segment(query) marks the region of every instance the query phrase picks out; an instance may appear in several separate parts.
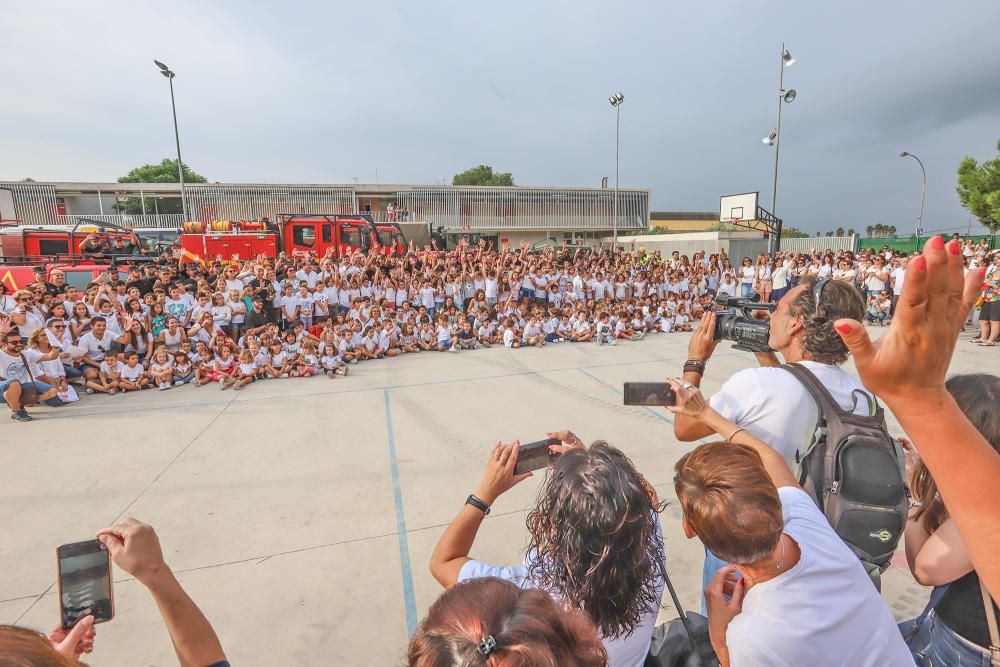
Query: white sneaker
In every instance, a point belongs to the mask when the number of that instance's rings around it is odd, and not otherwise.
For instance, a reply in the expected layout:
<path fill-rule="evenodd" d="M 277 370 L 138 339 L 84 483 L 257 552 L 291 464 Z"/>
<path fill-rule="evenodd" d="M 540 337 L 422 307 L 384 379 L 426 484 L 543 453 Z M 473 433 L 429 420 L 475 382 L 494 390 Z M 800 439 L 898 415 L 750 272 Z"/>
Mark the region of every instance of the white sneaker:
<path fill-rule="evenodd" d="M 332 370 L 328 370 L 326 373 L 327 377 L 331 379 L 335 378 L 334 377 L 334 373 Z"/>
<path fill-rule="evenodd" d="M 174 381 L 174 386 L 181 386 L 185 384 L 185 381 L 183 380 L 179 380 L 175 382 Z"/>
<path fill-rule="evenodd" d="M 614 339 L 613 338 L 610 342 L 611 347 L 612 346 L 616 346 L 617 345 L 617 341 Z"/>
<path fill-rule="evenodd" d="M 91 395 L 95 393 L 95 390 L 91 388 L 87 387 L 89 388 L 86 388 L 86 394 L 87 394 Z"/>
<path fill-rule="evenodd" d="M 286 373 L 281 375 L 281 378 L 288 378 L 289 376 L 290 375 Z"/>
<path fill-rule="evenodd" d="M 450 347 L 452 348 L 449 348 L 449 351 L 453 353 L 457 353 L 458 351 L 458 349 L 454 347 Z"/>
<path fill-rule="evenodd" d="M 172 387 L 172 384 L 169 382 L 165 382 L 164 385 L 165 388 L 168 389 Z"/>
<path fill-rule="evenodd" d="M 167 389 L 168 388 L 166 384 L 164 383 L 160 383 L 158 386 L 159 390 L 162 391 Z"/>

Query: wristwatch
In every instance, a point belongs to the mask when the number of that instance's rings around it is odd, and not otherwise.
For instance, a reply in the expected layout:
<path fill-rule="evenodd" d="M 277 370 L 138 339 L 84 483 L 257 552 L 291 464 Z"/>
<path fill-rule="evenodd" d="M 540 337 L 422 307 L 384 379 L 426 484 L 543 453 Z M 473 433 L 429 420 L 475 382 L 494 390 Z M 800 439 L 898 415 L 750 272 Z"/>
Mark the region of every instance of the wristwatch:
<path fill-rule="evenodd" d="M 482 511 L 484 515 L 488 515 L 491 511 L 489 505 L 488 505 L 480 499 L 471 493 L 466 500 L 464 504 L 470 505 Z"/>

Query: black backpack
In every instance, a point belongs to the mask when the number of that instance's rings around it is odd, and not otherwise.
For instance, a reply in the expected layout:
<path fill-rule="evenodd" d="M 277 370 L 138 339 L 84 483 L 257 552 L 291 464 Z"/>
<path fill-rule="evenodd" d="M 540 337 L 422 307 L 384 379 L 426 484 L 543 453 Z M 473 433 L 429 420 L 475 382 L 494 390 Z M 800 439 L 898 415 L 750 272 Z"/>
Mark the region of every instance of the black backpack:
<path fill-rule="evenodd" d="M 870 416 L 842 410 L 826 388 L 806 367 L 796 364 L 787 364 L 782 366 L 802 383 L 816 401 L 819 416 L 811 444 L 796 453 L 796 462 L 800 465 L 799 484 L 811 496 L 837 533 L 861 561 L 876 586 L 880 590 L 880 574 L 887 569 L 904 531 L 909 507 L 909 492 L 905 480 L 905 459 L 900 443 L 888 434 L 883 412 L 875 398 L 860 390 L 854 392 L 855 405 L 859 397 L 868 402 Z"/>

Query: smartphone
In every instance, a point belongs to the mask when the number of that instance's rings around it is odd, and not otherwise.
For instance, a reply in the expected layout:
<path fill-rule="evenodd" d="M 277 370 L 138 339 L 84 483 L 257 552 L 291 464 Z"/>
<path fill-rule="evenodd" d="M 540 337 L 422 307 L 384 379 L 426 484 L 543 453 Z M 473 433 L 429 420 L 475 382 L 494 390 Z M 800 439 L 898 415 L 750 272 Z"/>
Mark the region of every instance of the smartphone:
<path fill-rule="evenodd" d="M 676 397 L 674 391 L 666 382 L 625 382 L 624 387 L 624 405 L 654 406 L 673 406 L 676 402 Z"/>
<path fill-rule="evenodd" d="M 89 614 L 93 615 L 95 623 L 110 621 L 114 616 L 114 603 L 109 552 L 98 539 L 84 541 L 57 546 L 57 561 L 61 624 L 64 629 L 71 629 L 80 618 Z"/>
<path fill-rule="evenodd" d="M 525 444 L 520 446 L 517 460 L 513 475 L 519 475 L 525 472 L 531 471 L 547 467 L 560 455 L 550 450 L 548 445 L 557 445 L 561 444 L 558 439 L 551 438 Z"/>

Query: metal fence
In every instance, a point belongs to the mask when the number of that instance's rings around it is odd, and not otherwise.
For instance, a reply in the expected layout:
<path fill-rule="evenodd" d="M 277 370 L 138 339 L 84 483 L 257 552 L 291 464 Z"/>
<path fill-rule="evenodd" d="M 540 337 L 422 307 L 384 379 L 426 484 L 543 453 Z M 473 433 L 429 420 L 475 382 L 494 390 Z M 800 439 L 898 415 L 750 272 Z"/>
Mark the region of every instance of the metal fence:
<path fill-rule="evenodd" d="M 52 184 L 29 183 L 5 183 L 0 185 L 0 190 L 9 193 L 9 199 L 13 207 L 13 213 L 0 214 L 0 218 L 9 217 L 14 220 L 18 220 L 25 225 L 51 225 L 59 211 L 55 188 Z"/>
<path fill-rule="evenodd" d="M 842 251 L 857 251 L 858 235 L 834 237 L 787 238 L 782 237 L 780 245 L 782 251 L 791 252 L 809 252 L 813 249 L 823 252 L 830 249 L 834 252 Z"/>
<path fill-rule="evenodd" d="M 421 220 L 450 229 L 495 230 L 613 229 L 614 190 L 604 190 L 541 188 L 471 187 L 442 187 L 426 186 L 399 193 L 397 200 L 408 209 L 411 220 Z M 648 190 L 619 190 L 618 230 L 646 229 L 649 221 Z"/>
<path fill-rule="evenodd" d="M 278 214 L 351 214 L 356 210 L 355 190 L 350 187 L 323 186 L 214 184 L 193 184 L 185 187 L 189 217 L 200 221 L 254 219 L 264 216 L 274 219 Z"/>

